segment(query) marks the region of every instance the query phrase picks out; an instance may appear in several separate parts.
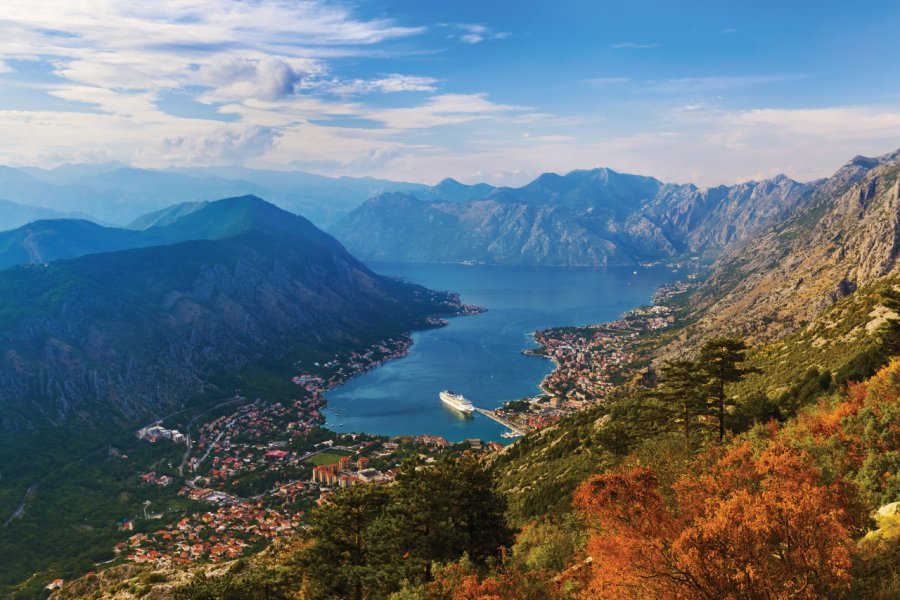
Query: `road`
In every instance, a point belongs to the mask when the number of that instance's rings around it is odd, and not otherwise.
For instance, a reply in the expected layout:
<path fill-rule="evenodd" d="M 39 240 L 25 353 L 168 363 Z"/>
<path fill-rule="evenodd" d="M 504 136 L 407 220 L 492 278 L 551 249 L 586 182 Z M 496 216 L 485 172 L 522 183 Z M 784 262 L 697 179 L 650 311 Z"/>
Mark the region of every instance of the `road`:
<path fill-rule="evenodd" d="M 525 435 L 526 432 L 519 427 L 504 419 L 498 416 L 492 411 L 476 407 L 475 408 L 476 411 L 485 416 L 507 427 L 512 431 L 520 435 Z"/>
<path fill-rule="evenodd" d="M 178 468 L 179 474 L 182 478 L 184 475 L 184 468 L 190 456 L 192 448 L 192 440 L 190 431 L 192 426 L 197 419 L 203 415 L 211 411 L 234 403 L 247 401 L 245 397 L 238 397 L 226 401 L 204 410 L 193 417 L 187 425 L 185 434 L 186 438 L 186 448 L 181 462 Z M 209 448 L 201 461 L 204 460 L 209 453 Z M 226 427 L 230 427 L 233 422 L 232 420 Z M 219 436 L 216 441 L 221 438 L 221 432 Z"/>

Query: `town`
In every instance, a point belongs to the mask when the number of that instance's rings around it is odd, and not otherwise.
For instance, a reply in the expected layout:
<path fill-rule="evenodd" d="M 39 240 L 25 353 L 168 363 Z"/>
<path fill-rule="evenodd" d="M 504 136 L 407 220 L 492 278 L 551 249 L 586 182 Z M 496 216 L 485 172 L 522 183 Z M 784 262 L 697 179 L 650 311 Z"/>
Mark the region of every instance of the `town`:
<path fill-rule="evenodd" d="M 673 324 L 676 317 L 674 308 L 658 303 L 660 296 L 668 300 L 690 289 L 692 284 L 679 282 L 660 289 L 651 306 L 640 307 L 627 312 L 615 321 L 582 327 L 559 327 L 533 333 L 537 347 L 523 351 L 524 354 L 548 358 L 554 362 L 555 368 L 541 383 L 542 394 L 508 402 L 503 407 L 490 411 L 497 420 L 505 423 L 515 432 L 534 431 L 555 423 L 564 416 L 605 400 L 616 386 L 630 379 L 635 373 L 634 341 L 644 332 L 662 329 Z"/>
<path fill-rule="evenodd" d="M 301 372 L 291 379 L 298 393 L 291 401 L 252 400 L 238 396 L 221 402 L 195 427 L 196 415 L 181 432 L 158 421 L 137 431 L 139 441 L 155 444 L 164 439 L 185 447 L 180 464 L 160 465 L 139 475 L 141 483 L 151 489 L 172 490 L 186 507 L 177 512 L 134 515 L 121 521 L 119 529 L 131 535 L 114 548 L 119 559 L 137 563 L 172 564 L 226 560 L 251 553 L 302 528 L 308 512 L 340 488 L 356 485 L 385 485 L 393 481 L 397 469 L 408 460 L 424 466 L 449 454 L 499 452 L 502 444 L 472 439 L 455 444 L 439 436 L 388 437 L 351 433 L 335 433 L 324 429 L 325 393 L 352 377 L 409 352 L 411 338 L 407 335 L 383 340 L 362 351 L 335 355 L 308 365 L 296 364 Z M 631 310 L 613 322 L 583 327 L 553 328 L 533 334 L 538 346 L 524 353 L 552 359 L 556 367 L 542 382 L 540 395 L 506 403 L 502 408 L 478 411 L 510 427 L 509 438 L 548 426 L 565 416 L 606 398 L 615 385 L 632 376 L 632 342 L 643 332 L 665 328 L 675 321 L 674 309 L 658 304 Z M 676 283 L 670 290 L 687 289 Z"/>

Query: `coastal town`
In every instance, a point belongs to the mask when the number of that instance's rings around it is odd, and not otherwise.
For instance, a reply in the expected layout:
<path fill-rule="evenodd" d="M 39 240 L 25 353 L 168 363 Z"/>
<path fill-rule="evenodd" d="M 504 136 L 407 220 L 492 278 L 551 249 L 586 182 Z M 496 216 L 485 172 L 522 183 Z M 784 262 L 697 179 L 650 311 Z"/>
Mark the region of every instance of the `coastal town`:
<path fill-rule="evenodd" d="M 616 387 L 636 374 L 634 347 L 635 340 L 644 333 L 666 328 L 675 323 L 676 311 L 666 303 L 696 286 L 692 278 L 687 282 L 680 281 L 662 286 L 655 294 L 651 305 L 636 308 L 625 313 L 618 319 L 611 322 L 580 327 L 557 327 L 533 333 L 538 347 L 524 350 L 524 354 L 546 358 L 554 361 L 555 369 L 540 383 L 541 394 L 510 402 L 492 411 L 491 415 L 517 432 L 534 431 L 555 423 L 564 416 L 605 400 Z"/>
<path fill-rule="evenodd" d="M 128 562 L 170 565 L 227 560 L 252 553 L 270 543 L 294 535 L 305 526 L 307 513 L 343 486 L 391 484 L 398 468 L 407 460 L 426 465 L 450 454 L 499 452 L 504 448 L 498 442 L 473 439 L 455 443 L 438 436 L 420 435 L 391 438 L 357 433 L 334 433 L 324 428 L 325 393 L 353 377 L 409 352 L 412 340 L 408 335 L 385 339 L 361 351 L 339 354 L 307 365 L 297 364 L 300 373 L 290 378 L 296 392 L 292 401 L 273 401 L 244 398 L 239 394 L 176 426 L 159 420 L 135 432 L 140 444 L 156 445 L 181 455 L 181 459 L 137 475 L 147 490 L 160 490 L 179 499 L 181 510 L 154 512 L 148 500 L 142 513 L 123 518 L 118 527 L 127 537 L 115 546 L 116 556 Z M 551 425 L 562 417 L 606 398 L 615 385 L 631 376 L 632 342 L 643 332 L 665 328 L 674 322 L 675 310 L 657 302 L 629 311 L 613 322 L 583 327 L 554 328 L 534 333 L 538 346 L 524 353 L 553 360 L 556 368 L 542 381 L 540 395 L 509 402 L 497 409 L 476 411 L 509 427 L 508 438 Z M 674 284 L 657 293 L 669 299 L 687 289 L 687 284 Z M 483 309 L 467 307 L 471 314 Z M 436 319 L 433 326 L 446 324 Z"/>

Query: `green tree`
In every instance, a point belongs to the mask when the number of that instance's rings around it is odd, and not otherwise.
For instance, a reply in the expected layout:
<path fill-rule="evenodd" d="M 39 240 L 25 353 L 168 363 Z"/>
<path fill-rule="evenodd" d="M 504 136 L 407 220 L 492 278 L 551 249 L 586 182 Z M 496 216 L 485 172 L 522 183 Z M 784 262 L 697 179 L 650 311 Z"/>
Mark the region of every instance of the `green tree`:
<path fill-rule="evenodd" d="M 347 598 L 358 600 L 369 597 L 383 585 L 385 561 L 391 559 L 383 551 L 381 538 L 376 525 L 384 515 L 390 500 L 390 492 L 386 487 L 374 485 L 360 485 L 341 490 L 332 495 L 327 503 L 311 512 L 310 532 L 315 541 L 300 557 L 300 563 L 305 569 L 310 581 L 310 596 L 320 598 Z"/>
<path fill-rule="evenodd" d="M 686 442 L 692 442 L 695 427 L 699 422 L 699 418 L 706 413 L 707 381 L 703 370 L 690 360 L 674 360 L 664 362 L 660 383 L 652 395 L 656 402 L 656 408 L 665 422 L 680 429 Z"/>
<path fill-rule="evenodd" d="M 398 473 L 393 502 L 382 525 L 382 538 L 393 545 L 392 554 L 403 557 L 401 570 L 404 578 L 411 582 L 426 582 L 432 580 L 432 564 L 458 560 L 463 555 L 467 555 L 476 563 L 481 564 L 499 556 L 501 548 L 511 543 L 511 533 L 505 523 L 505 502 L 503 497 L 495 491 L 492 475 L 477 458 L 471 455 L 465 455 L 457 460 L 443 460 L 432 466 L 408 463 Z"/>
<path fill-rule="evenodd" d="M 724 440 L 726 407 L 729 401 L 726 395 L 726 384 L 738 382 L 748 374 L 759 371 L 752 368 L 745 369 L 739 366 L 745 361 L 747 347 L 742 339 L 731 337 L 722 337 L 709 340 L 701 347 L 698 363 L 701 370 L 705 373 L 709 383 L 709 401 L 710 413 L 718 422 L 718 435 L 720 441 Z"/>
<path fill-rule="evenodd" d="M 695 425 L 699 423 L 699 417 L 706 413 L 706 377 L 696 364 L 687 360 L 665 361 L 661 369 L 660 379 L 656 388 L 637 392 L 619 401 L 613 408 L 613 419 L 630 439 L 628 447 L 643 440 L 678 431 L 688 442 L 692 439 Z"/>

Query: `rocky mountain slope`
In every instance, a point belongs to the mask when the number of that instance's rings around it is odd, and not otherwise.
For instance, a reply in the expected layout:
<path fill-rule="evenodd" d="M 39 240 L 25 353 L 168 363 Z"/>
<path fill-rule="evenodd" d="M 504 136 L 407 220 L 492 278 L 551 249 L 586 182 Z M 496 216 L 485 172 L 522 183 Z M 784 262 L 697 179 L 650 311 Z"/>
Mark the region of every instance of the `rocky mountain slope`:
<path fill-rule="evenodd" d="M 483 198 L 460 202 L 432 201 L 417 193 L 403 195 L 391 194 L 370 199 L 330 229 L 354 254 L 366 259 L 426 262 L 453 262 L 472 261 L 500 264 L 534 264 L 560 266 L 627 265 L 701 253 L 716 254 L 730 244 L 745 239 L 788 214 L 801 202 L 808 187 L 783 176 L 760 182 L 703 189 L 690 185 L 665 184 L 653 178 L 617 173 L 606 168 L 587 171 L 574 171 L 566 175 L 545 174 L 523 188 L 496 188 Z"/>
<path fill-rule="evenodd" d="M 710 276 L 693 297 L 693 317 L 697 322 L 685 331 L 676 347 L 708 332 L 730 332 L 765 340 L 780 337 L 794 330 L 849 293 L 885 275 L 898 272 L 900 247 L 900 151 L 876 158 L 856 157 L 829 178 L 815 183 L 799 209 L 767 230 L 728 249 L 715 266 Z"/>
<path fill-rule="evenodd" d="M 96 254 L 42 266 L 19 266 L 0 272 L 0 400 L 0 429 L 25 430 L 35 423 L 108 418 L 124 424 L 179 405 L 222 372 L 238 370 L 261 360 L 287 360 L 302 348 L 358 344 L 423 325 L 427 315 L 448 311 L 444 297 L 421 288 L 376 275 L 346 252 L 340 244 L 309 222 L 250 196 L 217 202 L 174 223 L 169 228 L 183 236 L 205 231 L 210 239 Z"/>

